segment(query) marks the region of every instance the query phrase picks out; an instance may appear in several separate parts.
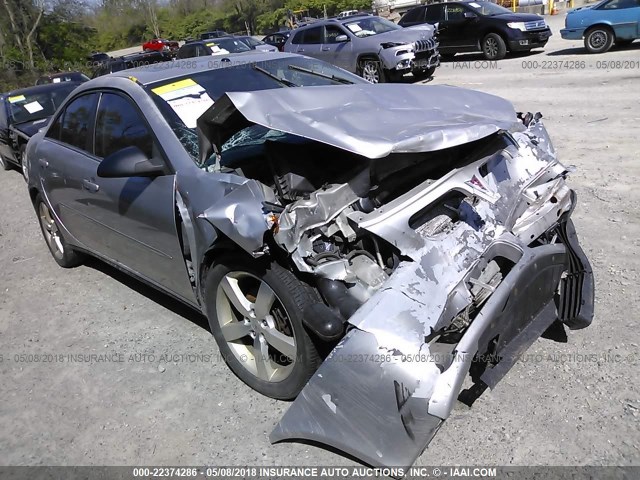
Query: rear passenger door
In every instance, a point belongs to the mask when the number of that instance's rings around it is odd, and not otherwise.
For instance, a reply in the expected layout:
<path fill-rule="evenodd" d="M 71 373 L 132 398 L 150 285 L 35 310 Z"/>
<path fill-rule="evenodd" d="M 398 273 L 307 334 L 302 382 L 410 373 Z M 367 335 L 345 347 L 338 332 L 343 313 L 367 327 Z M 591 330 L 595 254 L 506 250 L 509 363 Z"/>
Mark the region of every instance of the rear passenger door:
<path fill-rule="evenodd" d="M 36 162 L 36 168 L 40 169 L 41 187 L 55 213 L 72 236 L 85 247 L 91 249 L 95 248 L 95 226 L 90 218 L 89 209 L 92 198 L 88 182 L 84 180 L 95 177 L 98 161 L 93 154 L 93 127 L 99 93 L 88 93 L 74 98 L 53 121 L 31 162 Z"/>
<path fill-rule="evenodd" d="M 296 33 L 292 41 L 292 51 L 304 55 L 316 58 L 320 58 L 322 42 L 323 40 L 323 27 L 320 26 L 307 28 Z"/>

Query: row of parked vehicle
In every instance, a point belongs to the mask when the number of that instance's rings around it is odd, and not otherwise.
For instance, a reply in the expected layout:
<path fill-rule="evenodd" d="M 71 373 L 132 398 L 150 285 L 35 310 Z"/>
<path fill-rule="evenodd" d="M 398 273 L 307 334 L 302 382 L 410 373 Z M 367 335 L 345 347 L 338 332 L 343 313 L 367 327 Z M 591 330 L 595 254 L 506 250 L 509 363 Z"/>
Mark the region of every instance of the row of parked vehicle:
<path fill-rule="evenodd" d="M 143 44 L 143 52 L 115 58 L 103 53 L 95 53 L 90 58 L 95 67 L 93 77 L 170 60 L 247 53 L 254 51 L 269 52 L 281 51 L 295 53 L 322 60 L 362 77 L 372 83 L 395 81 L 410 72 L 418 79 L 433 76 L 441 57 L 452 58 L 456 53 L 481 51 L 487 59 L 496 60 L 504 57 L 507 52 L 526 51 L 545 46 L 552 33 L 542 16 L 514 13 L 491 2 L 467 0 L 422 5 L 409 10 L 400 20 L 398 25 L 379 17 L 351 11 L 335 18 L 313 22 L 291 31 L 278 32 L 268 35 L 261 41 L 249 36 L 234 36 L 220 30 L 206 32 L 180 46 L 178 42 L 162 39 L 154 39 Z M 79 72 L 64 72 L 40 77 L 36 83 L 50 85 L 17 90 L 0 96 L 0 167 L 6 169 L 12 165 L 21 166 L 27 141 L 47 120 L 70 91 L 89 78 Z M 579 8 L 567 13 L 566 28 L 560 31 L 563 38 L 572 39 L 583 38 L 588 52 L 605 53 L 613 44 L 624 45 L 640 37 L 640 0 L 603 0 L 592 6 Z"/>

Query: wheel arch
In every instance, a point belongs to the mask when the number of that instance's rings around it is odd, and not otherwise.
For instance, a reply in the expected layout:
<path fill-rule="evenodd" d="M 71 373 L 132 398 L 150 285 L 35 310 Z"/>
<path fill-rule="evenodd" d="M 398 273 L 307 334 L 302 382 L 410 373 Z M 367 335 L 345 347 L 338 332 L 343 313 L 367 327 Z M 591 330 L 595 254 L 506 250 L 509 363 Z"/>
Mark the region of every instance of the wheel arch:
<path fill-rule="evenodd" d="M 615 30 L 611 24 L 605 21 L 601 21 L 599 22 L 591 25 L 587 27 L 584 31 L 583 38 L 585 38 L 589 33 L 595 29 L 599 28 L 603 28 L 609 30 L 612 34 L 615 42 L 616 34 Z"/>

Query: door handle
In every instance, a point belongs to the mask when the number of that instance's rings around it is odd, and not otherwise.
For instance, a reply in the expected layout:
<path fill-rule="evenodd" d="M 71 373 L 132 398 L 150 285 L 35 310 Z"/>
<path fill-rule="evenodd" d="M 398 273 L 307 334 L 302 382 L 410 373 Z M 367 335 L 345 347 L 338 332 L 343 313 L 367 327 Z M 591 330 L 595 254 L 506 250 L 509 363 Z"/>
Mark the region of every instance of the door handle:
<path fill-rule="evenodd" d="M 89 192 L 94 193 L 98 192 L 99 188 L 99 185 L 94 183 L 89 180 L 85 179 L 83 179 L 82 184 L 84 189 L 88 190 Z"/>
<path fill-rule="evenodd" d="M 323 46 L 322 51 L 330 51 L 330 48 L 328 47 L 324 47 Z"/>
<path fill-rule="evenodd" d="M 49 165 L 48 161 L 45 161 L 47 160 L 41 158 L 40 160 L 39 158 L 39 163 L 43 168 L 47 168 Z"/>
<path fill-rule="evenodd" d="M 304 49 L 300 48 L 298 48 L 296 52 L 296 53 L 303 52 L 304 52 Z"/>

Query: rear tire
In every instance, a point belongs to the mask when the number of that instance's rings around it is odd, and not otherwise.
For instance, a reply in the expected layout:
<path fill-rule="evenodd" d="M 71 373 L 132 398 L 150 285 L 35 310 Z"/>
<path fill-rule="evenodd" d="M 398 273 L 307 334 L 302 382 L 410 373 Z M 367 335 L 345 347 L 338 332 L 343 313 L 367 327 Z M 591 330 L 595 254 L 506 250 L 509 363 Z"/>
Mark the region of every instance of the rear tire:
<path fill-rule="evenodd" d="M 586 32 L 584 39 L 584 45 L 586 50 L 590 53 L 594 54 L 607 52 L 613 45 L 615 38 L 613 32 L 608 27 L 602 26 L 596 26 Z"/>
<path fill-rule="evenodd" d="M 490 33 L 483 38 L 482 45 L 482 49 L 485 59 L 490 60 L 498 60 L 503 59 L 506 55 L 507 50 L 506 45 L 504 41 L 501 36 L 495 33 Z"/>
<path fill-rule="evenodd" d="M 214 265 L 208 273 L 205 284 L 205 294 L 206 310 L 211 330 L 222 355 L 230 369 L 246 384 L 263 395 L 278 399 L 291 399 L 296 397 L 322 362 L 315 345 L 303 326 L 303 313 L 306 307 L 322 301 L 316 291 L 296 278 L 293 274 L 276 263 L 265 266 L 255 259 L 239 255 L 229 255 L 224 258 L 222 263 Z"/>
<path fill-rule="evenodd" d="M 43 236 L 51 254 L 58 265 L 64 268 L 73 268 L 83 263 L 84 255 L 76 251 L 66 242 L 56 221 L 48 206 L 43 200 L 40 194 L 36 194 L 34 204 Z"/>

